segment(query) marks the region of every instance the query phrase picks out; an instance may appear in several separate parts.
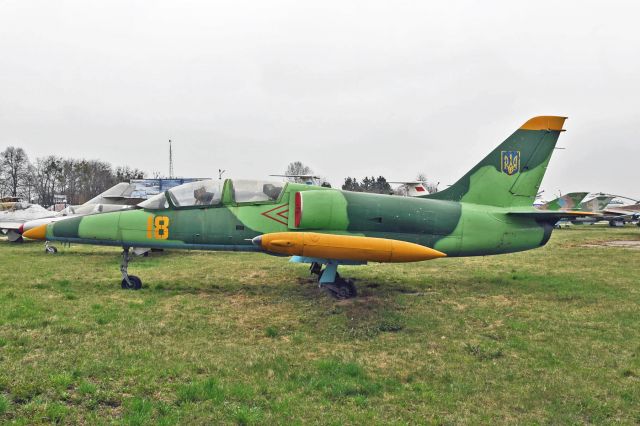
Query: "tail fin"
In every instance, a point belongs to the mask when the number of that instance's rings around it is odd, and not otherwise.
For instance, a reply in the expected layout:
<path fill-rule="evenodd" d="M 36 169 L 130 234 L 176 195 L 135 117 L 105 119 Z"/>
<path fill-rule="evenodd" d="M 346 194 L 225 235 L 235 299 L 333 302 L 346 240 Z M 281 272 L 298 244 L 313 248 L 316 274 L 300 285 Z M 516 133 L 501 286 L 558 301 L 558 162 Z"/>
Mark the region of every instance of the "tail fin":
<path fill-rule="evenodd" d="M 586 202 L 582 203 L 581 208 L 582 211 L 595 212 L 602 211 L 616 196 L 601 195 L 593 198 Z"/>
<path fill-rule="evenodd" d="M 569 193 L 562 196 L 546 203 L 538 207 L 539 209 L 544 210 L 552 211 L 565 210 L 575 210 L 580 209 L 581 205 L 581 201 L 588 195 L 588 192 L 576 192 L 574 193 Z"/>
<path fill-rule="evenodd" d="M 548 116 L 539 116 L 529 120 L 452 186 L 440 192 L 423 196 L 430 198 L 464 202 L 502 207 L 525 206 L 530 207 L 533 203 L 544 175 L 566 117 Z"/>

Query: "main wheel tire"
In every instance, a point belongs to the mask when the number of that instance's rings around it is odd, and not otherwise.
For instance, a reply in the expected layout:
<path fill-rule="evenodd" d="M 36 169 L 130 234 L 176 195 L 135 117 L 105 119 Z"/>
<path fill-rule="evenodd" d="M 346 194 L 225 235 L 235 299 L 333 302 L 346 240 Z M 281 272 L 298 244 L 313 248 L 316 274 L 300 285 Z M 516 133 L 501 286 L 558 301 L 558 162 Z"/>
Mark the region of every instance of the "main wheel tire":
<path fill-rule="evenodd" d="M 341 299 L 347 299 L 352 298 L 357 296 L 357 290 L 355 284 L 350 280 L 341 278 L 337 273 L 336 278 L 335 284 L 336 290 L 334 294 L 336 298 Z"/>
<path fill-rule="evenodd" d="M 57 252 L 57 248 L 53 246 L 47 246 L 45 249 L 45 253 L 50 254 L 56 254 Z"/>
<path fill-rule="evenodd" d="M 123 278 L 121 284 L 122 289 L 124 289 L 139 290 L 142 286 L 142 282 L 140 278 L 136 276 L 132 275 L 129 275 L 129 282 L 130 280 L 131 284 L 128 283 L 127 280 Z"/>

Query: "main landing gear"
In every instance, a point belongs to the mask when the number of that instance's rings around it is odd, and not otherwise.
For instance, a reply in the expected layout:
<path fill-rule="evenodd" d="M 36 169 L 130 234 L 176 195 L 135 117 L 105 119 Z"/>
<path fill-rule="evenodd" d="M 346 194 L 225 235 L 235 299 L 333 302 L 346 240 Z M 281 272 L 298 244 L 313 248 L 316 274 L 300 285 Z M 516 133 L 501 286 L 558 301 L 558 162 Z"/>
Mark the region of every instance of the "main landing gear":
<path fill-rule="evenodd" d="M 121 283 L 122 289 L 126 289 L 139 290 L 142 286 L 142 282 L 140 278 L 134 275 L 128 275 L 128 266 L 130 259 L 130 251 L 129 247 L 124 247 L 122 254 L 122 259 L 120 269 L 123 278 Z"/>
<path fill-rule="evenodd" d="M 347 299 L 357 297 L 357 290 L 355 285 L 352 280 L 342 278 L 337 271 L 338 264 L 336 262 L 330 261 L 323 270 L 322 268 L 322 264 L 315 262 L 312 263 L 310 269 L 311 274 L 318 276 L 319 287 L 324 288 L 334 297 L 338 299 Z"/>

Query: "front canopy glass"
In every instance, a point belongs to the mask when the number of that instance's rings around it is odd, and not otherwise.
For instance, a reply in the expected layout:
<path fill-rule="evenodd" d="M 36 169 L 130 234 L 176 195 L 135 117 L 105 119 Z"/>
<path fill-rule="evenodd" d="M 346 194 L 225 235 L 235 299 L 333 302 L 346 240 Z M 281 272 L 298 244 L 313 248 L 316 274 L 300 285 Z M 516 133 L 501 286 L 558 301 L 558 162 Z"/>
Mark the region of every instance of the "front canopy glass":
<path fill-rule="evenodd" d="M 150 210 L 154 210 L 167 209 L 169 205 L 164 192 L 162 192 L 138 204 L 139 207 Z"/>
<path fill-rule="evenodd" d="M 158 194 L 147 200 L 139 204 L 140 207 L 153 210 L 170 208 L 166 197 L 170 199 L 172 204 L 176 207 L 211 206 L 218 205 L 221 200 L 221 189 L 222 185 L 219 181 L 211 180 L 204 180 L 184 184 L 172 188 L 165 192 Z"/>
<path fill-rule="evenodd" d="M 219 204 L 221 199 L 221 182 L 213 180 L 203 180 L 180 185 L 170 189 L 167 192 L 173 204 L 177 207 L 202 206 L 210 206 Z"/>

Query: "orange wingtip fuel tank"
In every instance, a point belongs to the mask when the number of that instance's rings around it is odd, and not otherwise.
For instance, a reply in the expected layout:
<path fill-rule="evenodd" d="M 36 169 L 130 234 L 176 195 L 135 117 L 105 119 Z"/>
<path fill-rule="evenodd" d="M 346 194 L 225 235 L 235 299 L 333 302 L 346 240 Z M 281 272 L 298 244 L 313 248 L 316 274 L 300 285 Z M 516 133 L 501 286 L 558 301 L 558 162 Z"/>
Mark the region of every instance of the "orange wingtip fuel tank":
<path fill-rule="evenodd" d="M 31 229 L 24 232 L 23 237 L 25 237 L 29 239 L 38 240 L 42 240 L 46 239 L 46 234 L 47 226 L 48 225 L 44 224 Z"/>
<path fill-rule="evenodd" d="M 295 255 L 325 259 L 331 259 L 378 262 L 412 262 L 428 260 L 446 256 L 446 254 L 436 250 L 416 244 L 397 240 L 368 237 L 344 235 L 325 234 L 305 232 L 286 232 L 265 234 L 252 239 L 252 243 L 268 252 L 287 255 Z"/>

